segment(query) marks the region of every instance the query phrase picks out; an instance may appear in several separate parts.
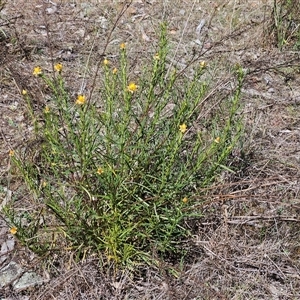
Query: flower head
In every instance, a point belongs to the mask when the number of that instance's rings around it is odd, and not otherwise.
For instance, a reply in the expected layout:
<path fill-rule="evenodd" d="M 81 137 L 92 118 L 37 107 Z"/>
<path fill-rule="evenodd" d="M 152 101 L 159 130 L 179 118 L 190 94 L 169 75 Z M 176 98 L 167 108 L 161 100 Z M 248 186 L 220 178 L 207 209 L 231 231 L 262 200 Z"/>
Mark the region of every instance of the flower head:
<path fill-rule="evenodd" d="M 218 144 L 219 142 L 220 144 L 220 137 L 218 137 L 213 141 Z"/>
<path fill-rule="evenodd" d="M 36 66 L 33 71 L 33 75 L 36 76 L 42 75 L 42 71 L 41 67 L 37 66 Z"/>
<path fill-rule="evenodd" d="M 47 182 L 43 180 L 42 182 L 42 186 L 44 189 L 47 185 Z"/>
<path fill-rule="evenodd" d="M 123 50 L 127 47 L 126 46 L 125 43 L 121 43 L 120 45 L 120 49 Z"/>
<path fill-rule="evenodd" d="M 154 56 L 155 61 L 156 60 L 159 60 L 160 58 L 159 54 L 157 52 Z"/>
<path fill-rule="evenodd" d="M 50 110 L 49 106 L 45 106 L 44 111 L 45 115 L 46 114 L 50 112 Z"/>
<path fill-rule="evenodd" d="M 23 96 L 27 95 L 28 91 L 27 93 L 27 90 L 23 89 L 22 91 L 22 95 L 25 95 Z"/>
<path fill-rule="evenodd" d="M 133 93 L 137 90 L 138 86 L 134 83 L 133 82 L 129 83 L 129 84 L 127 88 L 128 91 L 132 93 Z"/>
<path fill-rule="evenodd" d="M 116 69 L 115 67 L 112 72 L 115 76 L 116 75 L 118 71 L 117 67 Z"/>
<path fill-rule="evenodd" d="M 60 63 L 58 63 L 54 65 L 54 67 L 55 71 L 56 71 L 60 73 L 62 71 L 63 67 L 64 66 Z"/>
<path fill-rule="evenodd" d="M 205 69 L 207 67 L 207 63 L 205 61 L 201 61 L 200 63 L 200 67 L 201 69 Z"/>
<path fill-rule="evenodd" d="M 184 123 L 180 125 L 179 128 L 180 132 L 183 134 L 187 131 L 187 127 L 185 123 Z"/>
<path fill-rule="evenodd" d="M 103 62 L 103 63 L 105 66 L 109 65 L 110 62 L 109 61 L 106 57 Z"/>
<path fill-rule="evenodd" d="M 80 105 L 84 105 L 86 101 L 86 97 L 83 95 L 78 95 L 76 102 L 76 104 Z"/>
<path fill-rule="evenodd" d="M 104 173 L 104 171 L 100 166 L 97 170 L 97 174 L 100 175 L 103 173 Z"/>
<path fill-rule="evenodd" d="M 10 230 L 10 233 L 14 235 L 17 233 L 17 228 L 16 227 L 12 227 Z"/>
<path fill-rule="evenodd" d="M 9 150 L 9 156 L 12 157 L 13 157 L 15 153 L 14 150 Z"/>
<path fill-rule="evenodd" d="M 186 197 L 185 196 L 182 200 L 183 203 L 187 203 L 188 202 L 188 198 Z"/>

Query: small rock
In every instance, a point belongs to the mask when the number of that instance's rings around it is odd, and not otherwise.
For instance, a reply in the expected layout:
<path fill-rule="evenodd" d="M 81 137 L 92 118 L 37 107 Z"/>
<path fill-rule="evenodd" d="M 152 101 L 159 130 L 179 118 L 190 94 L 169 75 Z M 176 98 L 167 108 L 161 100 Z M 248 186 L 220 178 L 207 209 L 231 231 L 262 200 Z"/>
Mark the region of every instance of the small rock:
<path fill-rule="evenodd" d="M 105 17 L 101 16 L 100 16 L 97 21 L 100 25 L 101 28 L 107 30 L 108 28 L 108 21 Z"/>
<path fill-rule="evenodd" d="M 34 272 L 25 272 L 18 281 L 13 285 L 15 290 L 22 290 L 32 286 L 33 286 L 44 283 L 43 282 L 43 278 Z"/>
<path fill-rule="evenodd" d="M 19 265 L 14 262 L 10 262 L 9 264 L 0 270 L 0 286 L 1 288 L 8 284 L 14 280 L 21 274 L 23 270 L 22 269 Z"/>
<path fill-rule="evenodd" d="M 12 251 L 14 247 L 15 243 L 15 240 L 12 238 L 7 240 L 3 243 L 2 242 L 0 253 L 0 264 L 8 258 L 8 252 Z"/>
<path fill-rule="evenodd" d="M 18 278 L 24 271 L 18 264 L 14 262 L 10 262 L 8 265 L 1 269 L 0 270 L 0 286 L 1 288 L 12 282 L 13 288 L 16 290 L 22 290 L 35 285 L 41 284 L 44 282 L 43 278 L 34 272 L 30 271 L 31 272 L 25 272 L 18 280 Z"/>
<path fill-rule="evenodd" d="M 265 75 L 263 78 L 266 84 L 267 85 L 273 84 L 272 83 L 273 79 L 272 78 L 270 75 Z"/>
<path fill-rule="evenodd" d="M 205 19 L 201 19 L 196 29 L 196 32 L 199 36 L 206 22 Z"/>
<path fill-rule="evenodd" d="M 51 6 L 53 7 L 46 8 L 46 13 L 49 14 L 54 14 L 57 10 L 57 6 Z"/>

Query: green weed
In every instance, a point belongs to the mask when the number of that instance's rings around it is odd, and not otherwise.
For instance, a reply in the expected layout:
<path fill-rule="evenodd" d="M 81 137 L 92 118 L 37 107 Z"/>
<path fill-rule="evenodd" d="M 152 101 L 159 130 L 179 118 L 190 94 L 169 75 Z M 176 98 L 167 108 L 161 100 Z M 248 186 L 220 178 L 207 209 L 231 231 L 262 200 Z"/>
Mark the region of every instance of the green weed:
<path fill-rule="evenodd" d="M 299 51 L 300 43 L 300 21 L 299 17 L 300 11 L 300 4 L 298 1 L 290 0 L 274 0 L 273 5 L 273 9 L 272 14 L 273 18 L 272 23 L 272 32 L 274 32 L 277 45 L 279 49 L 290 48 L 294 48 Z"/>
<path fill-rule="evenodd" d="M 34 75 L 49 86 L 53 98 L 39 115 L 35 110 L 27 90 L 22 92 L 34 125 L 37 144 L 35 154 L 31 156 L 20 148 L 10 153 L 11 159 L 17 168 L 31 193 L 36 210 L 21 216 L 12 203 L 4 209 L 16 230 L 16 234 L 27 245 L 40 253 L 58 248 L 58 236 L 65 239 L 71 247 L 81 253 L 90 249 L 110 261 L 128 267 L 142 262 L 153 263 L 158 256 L 180 251 L 180 243 L 190 234 L 185 224 L 187 218 L 200 216 L 202 212 L 195 208 L 200 200 L 198 189 L 212 184 L 221 169 L 226 169 L 226 162 L 242 132 L 241 119 L 238 115 L 240 94 L 244 73 L 239 67 L 235 70 L 237 79 L 235 91 L 225 98 L 210 97 L 209 68 L 205 62 L 198 63 L 194 70 L 179 72 L 175 69 L 168 73 L 167 59 L 169 48 L 166 33 L 166 26 L 162 25 L 158 49 L 153 55 L 150 66 L 145 66 L 141 78 L 131 78 L 125 44 L 121 44 L 118 65 L 114 65 L 106 58 L 103 62 L 103 84 L 101 90 L 91 98 L 82 93 L 74 100 L 65 87 L 62 64 L 55 64 L 55 76 L 49 76 L 39 67 L 34 68 Z"/>

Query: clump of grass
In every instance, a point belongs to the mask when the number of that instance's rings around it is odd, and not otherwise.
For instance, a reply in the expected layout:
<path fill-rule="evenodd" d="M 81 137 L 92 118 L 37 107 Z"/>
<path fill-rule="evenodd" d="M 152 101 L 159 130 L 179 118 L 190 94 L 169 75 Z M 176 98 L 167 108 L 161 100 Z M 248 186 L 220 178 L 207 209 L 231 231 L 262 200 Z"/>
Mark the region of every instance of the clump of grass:
<path fill-rule="evenodd" d="M 22 91 L 35 127 L 36 137 L 40 144 L 33 159 L 29 159 L 22 150 L 11 152 L 11 158 L 31 192 L 37 208 L 25 216 L 27 220 L 24 225 L 24 215 L 20 216 L 12 204 L 4 210 L 14 226 L 14 233 L 30 247 L 41 252 L 55 249 L 54 233 L 60 232 L 73 248 L 80 252 L 90 249 L 110 261 L 127 267 L 142 262 L 152 263 L 156 256 L 178 251 L 180 243 L 189 233 L 184 221 L 190 217 L 200 216 L 202 212 L 195 208 L 199 202 L 198 189 L 210 185 L 225 164 L 242 131 L 241 119 L 237 114 L 243 77 L 241 69 L 237 69 L 237 84 L 231 95 L 222 100 L 209 97 L 210 91 L 208 65 L 204 62 L 199 63 L 189 74 L 167 70 L 168 45 L 165 24 L 161 30 L 157 53 L 153 54 L 150 66 L 146 66 L 140 78 L 133 78 L 128 72 L 128 61 L 125 44 L 121 44 L 118 65 L 114 65 L 106 58 L 103 62 L 103 83 L 101 91 L 91 98 L 81 93 L 73 100 L 65 86 L 62 64 L 54 65 L 56 74 L 52 79 L 38 66 L 33 73 L 51 89 L 52 99 L 37 118 L 27 91 Z"/>
<path fill-rule="evenodd" d="M 300 21 L 299 17 L 300 11 L 300 4 L 298 1 L 288 0 L 274 0 L 273 4 L 271 28 L 271 32 L 273 32 L 275 36 L 276 43 L 279 49 L 290 48 L 294 48 L 299 51 L 300 43 Z"/>

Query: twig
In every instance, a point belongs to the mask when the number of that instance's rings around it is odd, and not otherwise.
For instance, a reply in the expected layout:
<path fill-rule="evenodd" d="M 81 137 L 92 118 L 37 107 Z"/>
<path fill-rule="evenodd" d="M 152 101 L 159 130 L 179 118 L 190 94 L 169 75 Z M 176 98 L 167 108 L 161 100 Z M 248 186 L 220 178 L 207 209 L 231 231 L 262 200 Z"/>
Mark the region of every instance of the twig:
<path fill-rule="evenodd" d="M 276 263 L 272 260 L 271 259 L 267 254 L 263 255 L 268 258 L 271 262 L 277 269 L 282 275 L 285 280 L 286 277 L 284 273 L 283 273 Z"/>
<path fill-rule="evenodd" d="M 295 218 L 286 217 L 276 216 L 265 216 L 259 215 L 261 216 L 236 216 L 232 219 L 227 221 L 228 224 L 238 224 L 242 225 L 252 221 L 261 220 L 270 221 L 268 222 L 276 220 L 283 221 L 300 222 L 300 220 Z"/>
<path fill-rule="evenodd" d="M 11 21 L 14 20 L 21 18 L 23 18 L 23 15 L 20 15 L 13 17 L 9 19 L 6 20 L 8 21 L 0 23 L 0 26 L 6 26 L 11 25 Z"/>

